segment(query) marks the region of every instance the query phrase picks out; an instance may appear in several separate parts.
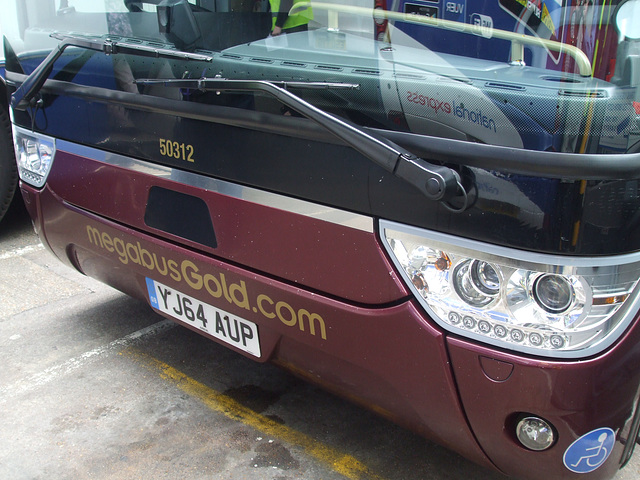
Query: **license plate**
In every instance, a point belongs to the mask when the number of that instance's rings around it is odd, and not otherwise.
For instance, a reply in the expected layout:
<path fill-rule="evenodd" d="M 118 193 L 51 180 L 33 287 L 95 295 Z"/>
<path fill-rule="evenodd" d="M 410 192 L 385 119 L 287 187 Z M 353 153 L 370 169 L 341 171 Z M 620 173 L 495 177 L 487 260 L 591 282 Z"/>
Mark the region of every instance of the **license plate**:
<path fill-rule="evenodd" d="M 239 317 L 187 295 L 150 278 L 146 278 L 150 302 L 154 308 L 174 318 L 192 326 L 226 343 L 257 357 L 261 357 L 261 352 L 257 324 Z"/>

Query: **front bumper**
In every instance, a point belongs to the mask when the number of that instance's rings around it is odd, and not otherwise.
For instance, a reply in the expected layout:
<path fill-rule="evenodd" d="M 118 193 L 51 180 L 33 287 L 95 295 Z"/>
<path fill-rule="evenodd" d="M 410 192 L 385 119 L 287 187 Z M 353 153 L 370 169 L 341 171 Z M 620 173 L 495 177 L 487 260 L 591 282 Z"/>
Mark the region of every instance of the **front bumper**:
<path fill-rule="evenodd" d="M 636 437 L 640 378 L 640 329 L 636 321 L 613 347 L 597 357 L 580 361 L 554 361 L 519 356 L 444 333 L 403 289 L 378 243 L 375 232 L 353 233 L 350 228 L 264 206 L 174 182 L 138 168 L 134 171 L 68 152 L 57 159 L 44 190 L 21 184 L 24 199 L 43 242 L 61 261 L 128 294 L 149 301 L 145 279 L 151 278 L 258 325 L 261 345 L 260 361 L 271 361 L 326 388 L 346 396 L 481 464 L 521 478 L 575 478 L 564 465 L 564 453 L 580 437 L 604 426 L 615 432 L 615 443 L 605 462 L 584 477 L 591 479 L 611 478 L 631 453 L 631 447 Z M 223 258 L 218 251 L 145 228 L 144 211 L 150 189 L 154 186 L 182 191 L 230 207 L 220 214 L 219 224 L 230 225 L 222 218 L 259 208 L 263 226 L 272 223 L 277 236 L 295 235 L 285 224 L 296 224 L 299 231 L 320 227 L 317 235 L 355 235 L 370 264 L 363 286 L 334 286 L 329 294 L 316 285 L 331 284 L 331 278 L 309 279 L 317 288 L 307 288 L 303 266 L 290 277 L 266 273 L 255 265 L 268 265 L 268 259 L 259 259 L 248 268 L 241 265 L 254 254 L 236 251 L 231 258 Z M 527 451 L 515 438 L 515 424 L 523 413 L 542 417 L 554 426 L 558 439 L 554 446 L 544 452 Z M 242 285 L 243 296 L 213 295 L 202 280 L 208 275 L 229 288 Z M 245 238 L 237 238 L 246 249 L 249 236 L 261 241 L 274 234 L 246 227 Z M 376 284 L 382 271 L 386 271 L 379 294 L 367 285 Z M 349 299 L 339 297 L 340 288 L 349 289 Z M 340 272 L 333 272 L 339 285 Z M 281 260 L 282 252 L 273 253 Z"/>

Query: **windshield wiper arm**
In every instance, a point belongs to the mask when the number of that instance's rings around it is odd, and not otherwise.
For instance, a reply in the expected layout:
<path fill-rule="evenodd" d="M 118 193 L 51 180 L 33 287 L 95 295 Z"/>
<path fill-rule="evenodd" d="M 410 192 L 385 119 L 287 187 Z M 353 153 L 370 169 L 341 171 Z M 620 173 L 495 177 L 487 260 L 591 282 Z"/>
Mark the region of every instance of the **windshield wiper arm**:
<path fill-rule="evenodd" d="M 179 51 L 168 48 L 158 48 L 150 45 L 129 43 L 125 41 L 114 41 L 107 37 L 95 37 L 61 34 L 54 34 L 51 36 L 61 41 L 29 76 L 24 82 L 13 94 L 11 100 L 12 109 L 23 110 L 27 108 L 43 86 L 51 72 L 54 64 L 60 57 L 68 46 L 75 47 L 102 52 L 108 55 L 115 54 L 129 54 L 138 56 L 184 60 L 190 60 L 212 62 L 213 56 Z"/>
<path fill-rule="evenodd" d="M 147 85 L 162 85 L 168 87 L 198 89 L 202 91 L 253 92 L 263 92 L 269 94 L 288 107 L 320 125 L 350 146 L 389 172 L 417 187 L 427 198 L 437 201 L 448 201 L 460 194 L 460 181 L 457 172 L 449 167 L 433 164 L 412 154 L 389 140 L 377 137 L 365 132 L 360 128 L 316 107 L 277 84 L 285 86 L 295 86 L 288 82 L 274 82 L 258 80 L 232 80 L 221 78 L 202 78 L 198 79 L 139 79 L 136 83 Z"/>

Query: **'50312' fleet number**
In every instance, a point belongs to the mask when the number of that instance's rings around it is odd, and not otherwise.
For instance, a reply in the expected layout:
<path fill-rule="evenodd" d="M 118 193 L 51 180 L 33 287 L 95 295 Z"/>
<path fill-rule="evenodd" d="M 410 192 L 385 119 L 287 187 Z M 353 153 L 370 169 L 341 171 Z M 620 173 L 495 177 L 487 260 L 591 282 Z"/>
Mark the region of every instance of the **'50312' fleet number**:
<path fill-rule="evenodd" d="M 159 149 L 160 155 L 189 162 L 195 162 L 194 156 L 194 148 L 192 145 L 161 138 L 159 140 Z"/>

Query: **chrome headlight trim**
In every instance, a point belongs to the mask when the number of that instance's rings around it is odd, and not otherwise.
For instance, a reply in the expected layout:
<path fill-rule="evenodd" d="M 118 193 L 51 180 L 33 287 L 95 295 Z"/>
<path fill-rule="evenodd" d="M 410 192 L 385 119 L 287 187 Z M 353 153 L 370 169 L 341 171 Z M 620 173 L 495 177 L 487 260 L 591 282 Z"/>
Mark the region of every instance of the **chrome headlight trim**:
<path fill-rule="evenodd" d="M 514 351 L 538 356 L 573 359 L 588 357 L 602 352 L 618 340 L 633 320 L 640 306 L 638 280 L 640 276 L 640 252 L 607 257 L 583 257 L 543 254 L 504 247 L 383 220 L 379 224 L 382 243 L 408 287 L 432 319 L 445 330 L 484 343 Z M 550 302 L 534 303 L 542 291 L 556 295 Z M 439 254 L 443 258 L 431 259 L 427 270 L 422 258 Z M 405 242 L 413 251 L 403 255 Z M 500 282 L 500 292 L 496 293 L 496 282 Z M 459 279 L 453 279 L 455 272 Z"/>

